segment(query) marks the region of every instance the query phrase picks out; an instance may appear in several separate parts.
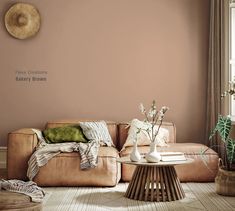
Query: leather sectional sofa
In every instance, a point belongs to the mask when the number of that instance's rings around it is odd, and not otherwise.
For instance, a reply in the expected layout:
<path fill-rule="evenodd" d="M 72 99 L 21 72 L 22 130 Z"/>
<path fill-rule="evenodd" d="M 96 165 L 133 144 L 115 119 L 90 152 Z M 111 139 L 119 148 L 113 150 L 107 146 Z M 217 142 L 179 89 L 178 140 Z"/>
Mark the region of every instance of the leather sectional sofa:
<path fill-rule="evenodd" d="M 98 157 L 98 165 L 96 168 L 89 170 L 80 170 L 80 158 L 79 154 L 75 152 L 69 153 L 62 153 L 50 160 L 45 166 L 41 167 L 39 172 L 36 176 L 34 180 L 39 186 L 115 186 L 119 181 L 121 179 L 126 182 L 130 181 L 132 175 L 135 167 L 131 165 L 122 165 L 115 160 L 120 156 L 128 156 L 132 149 L 132 147 L 128 147 L 121 151 L 123 145 L 127 137 L 128 133 L 127 123 L 123 123 L 107 122 L 108 129 L 111 136 L 116 147 L 100 147 Z M 193 158 L 194 162 L 189 164 L 176 166 L 176 170 L 180 180 L 183 182 L 205 182 L 214 181 L 218 168 L 218 154 L 211 149 L 206 152 L 203 160 L 200 154 L 201 150 L 206 148 L 205 145 L 193 143 L 176 143 L 176 128 L 174 124 L 170 123 L 164 123 L 162 127 L 168 129 L 170 133 L 170 140 L 169 147 L 158 147 L 158 151 L 180 151 L 185 153 L 186 157 Z M 8 174 L 8 179 L 16 179 L 27 180 L 26 171 L 27 173 L 27 164 L 28 160 L 34 151 L 38 142 L 36 134 L 30 129 L 22 129 L 9 133 L 8 138 L 7 168 Z M 45 128 L 59 127 L 79 123 L 79 120 L 64 120 L 62 121 L 52 121 L 47 123 Z M 138 149 L 143 154 L 148 152 L 149 148 L 148 146 L 139 146 Z M 205 166 L 204 160 L 206 160 L 207 164 Z"/>

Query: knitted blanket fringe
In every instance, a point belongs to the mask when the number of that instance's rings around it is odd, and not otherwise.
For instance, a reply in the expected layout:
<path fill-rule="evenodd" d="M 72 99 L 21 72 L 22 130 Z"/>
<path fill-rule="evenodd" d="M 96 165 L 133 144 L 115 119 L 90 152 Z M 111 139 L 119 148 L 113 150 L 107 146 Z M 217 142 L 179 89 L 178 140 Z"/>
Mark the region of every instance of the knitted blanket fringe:
<path fill-rule="evenodd" d="M 30 196 L 33 202 L 42 202 L 43 199 L 45 195 L 45 193 L 42 188 L 38 187 L 36 183 L 31 181 L 26 182 L 19 180 L 6 180 L 2 179 L 1 181 L 0 179 L 0 190 L 6 190 L 8 191 L 22 193 L 26 195 Z"/>

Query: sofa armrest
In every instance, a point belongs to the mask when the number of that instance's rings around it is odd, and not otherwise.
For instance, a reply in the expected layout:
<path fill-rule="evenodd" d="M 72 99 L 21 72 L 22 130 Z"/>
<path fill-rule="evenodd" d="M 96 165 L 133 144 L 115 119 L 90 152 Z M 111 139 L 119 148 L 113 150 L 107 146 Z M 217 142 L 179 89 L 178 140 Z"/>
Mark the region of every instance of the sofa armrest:
<path fill-rule="evenodd" d="M 8 134 L 7 149 L 7 167 L 8 179 L 13 179 L 28 180 L 27 175 L 28 161 L 33 152 L 34 152 L 37 145 L 38 141 L 36 134 L 31 130 L 33 129 L 26 128 L 24 129 L 20 129 L 16 131 L 12 132 Z"/>

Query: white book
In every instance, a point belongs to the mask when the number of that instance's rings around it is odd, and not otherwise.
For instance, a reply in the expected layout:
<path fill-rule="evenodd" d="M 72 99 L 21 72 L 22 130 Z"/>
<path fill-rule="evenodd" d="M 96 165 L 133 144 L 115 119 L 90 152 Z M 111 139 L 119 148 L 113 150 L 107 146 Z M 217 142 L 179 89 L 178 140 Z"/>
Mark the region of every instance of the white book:
<path fill-rule="evenodd" d="M 164 162 L 169 161 L 182 161 L 186 160 L 186 158 L 184 154 L 185 153 L 179 152 L 164 152 L 160 153 L 161 155 L 161 159 L 163 162 L 166 161 Z"/>
<path fill-rule="evenodd" d="M 184 153 L 182 152 L 160 152 L 161 156 L 171 156 L 174 155 L 172 156 L 179 155 L 184 155 Z"/>

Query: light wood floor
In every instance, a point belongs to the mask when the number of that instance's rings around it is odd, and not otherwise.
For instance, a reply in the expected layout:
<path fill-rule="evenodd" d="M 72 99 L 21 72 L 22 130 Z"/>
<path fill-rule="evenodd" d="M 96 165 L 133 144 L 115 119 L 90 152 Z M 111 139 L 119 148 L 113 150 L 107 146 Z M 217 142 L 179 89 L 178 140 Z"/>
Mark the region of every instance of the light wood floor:
<path fill-rule="evenodd" d="M 235 197 L 229 197 L 221 196 L 215 193 L 215 187 L 214 183 L 181 183 L 186 194 L 185 198 L 181 200 L 173 202 L 145 202 L 133 200 L 123 197 L 129 183 L 119 183 L 116 187 L 108 188 L 82 187 L 52 187 L 42 188 L 45 190 L 46 194 L 43 204 L 43 211 L 71 211 L 75 210 L 84 211 L 140 211 L 149 211 L 198 211 L 235 211 Z M 0 179 L 6 179 L 6 169 L 0 169 Z"/>
<path fill-rule="evenodd" d="M 178 211 L 198 211 L 202 210 L 215 211 L 235 211 L 235 197 L 226 197 L 215 194 L 215 187 L 214 183 L 182 183 L 186 196 L 184 199 L 172 202 L 145 202 L 133 200 L 123 197 L 128 185 L 127 183 L 119 183 L 116 187 L 110 188 L 79 187 L 68 187 L 44 188 L 47 193 L 44 203 L 44 210 L 49 211 L 58 210 L 65 211 L 63 210 L 71 211 L 75 210 L 84 211 L 106 211 L 110 210 L 119 211 L 143 211 L 141 210 L 150 211 L 167 211 L 171 210 Z"/>

